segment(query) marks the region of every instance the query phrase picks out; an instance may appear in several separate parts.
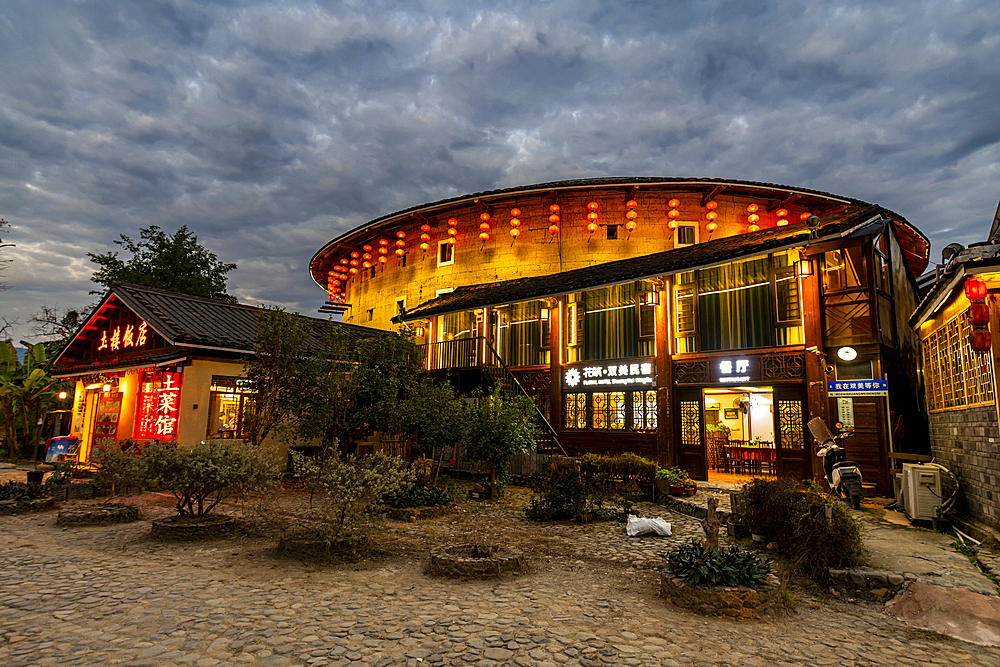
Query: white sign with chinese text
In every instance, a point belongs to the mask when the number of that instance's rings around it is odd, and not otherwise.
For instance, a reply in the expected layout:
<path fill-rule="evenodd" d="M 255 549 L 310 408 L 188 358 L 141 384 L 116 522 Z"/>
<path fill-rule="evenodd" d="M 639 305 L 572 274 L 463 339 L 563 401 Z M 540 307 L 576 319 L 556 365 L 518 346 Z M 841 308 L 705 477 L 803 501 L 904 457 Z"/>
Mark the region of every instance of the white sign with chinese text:
<path fill-rule="evenodd" d="M 655 366 L 650 362 L 632 362 L 626 363 L 616 362 L 614 363 L 604 363 L 570 368 L 564 372 L 564 385 L 569 388 L 588 387 L 615 387 L 653 385 L 655 373 Z"/>

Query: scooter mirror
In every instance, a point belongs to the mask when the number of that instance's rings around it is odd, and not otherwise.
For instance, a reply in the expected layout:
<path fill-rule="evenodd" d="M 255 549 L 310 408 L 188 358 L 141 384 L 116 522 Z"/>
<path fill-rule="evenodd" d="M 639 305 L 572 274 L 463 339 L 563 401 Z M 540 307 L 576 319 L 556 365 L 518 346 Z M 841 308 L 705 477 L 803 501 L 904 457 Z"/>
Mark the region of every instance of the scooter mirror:
<path fill-rule="evenodd" d="M 836 422 L 835 427 L 838 431 L 842 430 L 843 428 L 843 424 L 840 422 Z"/>

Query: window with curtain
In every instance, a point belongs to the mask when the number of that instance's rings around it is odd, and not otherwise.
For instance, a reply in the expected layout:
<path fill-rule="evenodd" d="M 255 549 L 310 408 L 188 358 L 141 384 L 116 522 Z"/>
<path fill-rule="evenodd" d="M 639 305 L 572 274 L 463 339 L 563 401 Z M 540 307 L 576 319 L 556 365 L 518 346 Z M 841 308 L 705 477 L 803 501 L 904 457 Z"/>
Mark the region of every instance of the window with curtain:
<path fill-rule="evenodd" d="M 654 352 L 654 334 L 655 306 L 641 304 L 643 293 L 653 288 L 647 283 L 638 282 L 591 290 L 570 296 L 568 300 L 566 325 L 568 346 L 566 357 L 568 362 L 587 360 L 619 359 L 641 356 L 652 356 Z"/>
<path fill-rule="evenodd" d="M 803 339 L 798 280 L 794 272 L 794 260 L 788 253 L 779 253 L 675 275 L 674 281 L 675 344 L 678 353 L 785 346 L 801 344 Z"/>
<path fill-rule="evenodd" d="M 548 305 L 542 301 L 525 302 L 493 310 L 493 345 L 505 363 L 511 367 L 546 365 L 549 363 L 549 342 L 550 332 L 549 319 L 551 311 Z"/>
<path fill-rule="evenodd" d="M 437 341 L 434 360 L 436 368 L 449 368 L 468 367 L 476 365 L 476 349 L 475 345 L 476 327 L 476 314 L 474 310 L 457 313 L 452 313 L 441 316 L 438 320 Z"/>

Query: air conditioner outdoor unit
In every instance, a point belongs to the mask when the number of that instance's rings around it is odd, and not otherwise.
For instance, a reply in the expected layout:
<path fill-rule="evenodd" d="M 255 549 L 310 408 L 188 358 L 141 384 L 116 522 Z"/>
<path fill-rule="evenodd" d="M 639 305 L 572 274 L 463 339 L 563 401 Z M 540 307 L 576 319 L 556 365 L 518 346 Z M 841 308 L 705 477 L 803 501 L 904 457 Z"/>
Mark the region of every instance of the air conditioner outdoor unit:
<path fill-rule="evenodd" d="M 914 520 L 934 520 L 938 514 L 938 509 L 942 503 L 942 491 L 940 469 L 935 466 L 916 464 L 903 464 L 903 485 L 902 492 L 906 513 Z"/>

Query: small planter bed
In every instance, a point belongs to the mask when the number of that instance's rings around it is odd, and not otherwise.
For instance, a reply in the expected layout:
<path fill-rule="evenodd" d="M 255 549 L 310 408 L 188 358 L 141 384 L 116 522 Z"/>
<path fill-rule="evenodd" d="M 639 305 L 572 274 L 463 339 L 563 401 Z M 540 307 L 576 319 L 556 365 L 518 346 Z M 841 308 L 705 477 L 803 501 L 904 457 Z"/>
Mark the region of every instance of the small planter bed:
<path fill-rule="evenodd" d="M 32 512 L 44 511 L 50 509 L 54 506 L 54 498 L 40 498 L 26 501 L 6 500 L 0 500 L 0 515 L 11 515 Z"/>
<path fill-rule="evenodd" d="M 227 536 L 233 529 L 235 525 L 235 519 L 229 516 L 219 515 L 210 515 L 202 517 L 182 516 L 173 516 L 152 521 L 151 537 L 165 541 L 190 541 L 215 539 Z"/>
<path fill-rule="evenodd" d="M 79 483 L 59 484 L 49 486 L 49 492 L 55 500 L 61 501 L 91 499 L 94 497 L 94 485 L 90 482 L 83 482 Z"/>
<path fill-rule="evenodd" d="M 86 508 L 77 508 L 58 511 L 56 525 L 69 526 L 108 525 L 133 522 L 139 519 L 139 508 L 133 505 L 116 503 L 95 506 Z"/>
<path fill-rule="evenodd" d="M 523 572 L 526 568 L 526 560 L 521 552 L 509 547 L 490 545 L 479 545 L 465 544 L 456 546 L 440 547 L 431 550 L 429 571 L 433 575 L 452 578 L 463 578 L 480 579 L 497 578 L 507 575 Z"/>
<path fill-rule="evenodd" d="M 281 537 L 275 551 L 280 555 L 302 560 L 325 562 L 350 562 L 358 560 L 368 551 L 369 541 L 365 536 L 352 536 L 329 542 L 313 534 L 298 534 Z"/>
<path fill-rule="evenodd" d="M 758 590 L 743 586 L 728 587 L 722 586 L 698 586 L 689 584 L 679 577 L 674 577 L 665 571 L 661 576 L 660 594 L 676 605 L 703 615 L 712 616 L 722 616 L 740 619 L 759 619 L 761 614 L 769 612 L 781 606 L 783 602 L 778 578 L 771 574 L 767 585 Z"/>

